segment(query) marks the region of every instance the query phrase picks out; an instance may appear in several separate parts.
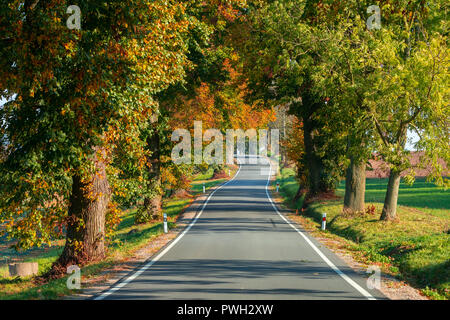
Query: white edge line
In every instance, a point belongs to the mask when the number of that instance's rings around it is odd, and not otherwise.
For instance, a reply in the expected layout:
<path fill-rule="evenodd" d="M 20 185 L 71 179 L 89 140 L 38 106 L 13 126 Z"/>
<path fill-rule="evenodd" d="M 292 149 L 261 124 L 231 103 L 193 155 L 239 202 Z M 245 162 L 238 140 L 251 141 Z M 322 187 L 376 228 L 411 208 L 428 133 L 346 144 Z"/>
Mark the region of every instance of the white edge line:
<path fill-rule="evenodd" d="M 282 215 L 277 208 L 272 199 L 268 191 L 268 188 L 272 171 L 272 166 L 269 161 L 270 169 L 270 174 L 269 174 L 266 186 L 266 192 L 267 196 L 273 207 L 280 217 L 289 225 L 302 236 L 305 240 L 320 257 L 339 275 L 348 283 L 352 286 L 364 296 L 369 300 L 377 300 L 373 296 L 344 273 L 325 256 L 314 244 L 309 238 L 305 236 L 303 232 L 302 232 Z"/>
<path fill-rule="evenodd" d="M 189 231 L 196 222 L 203 212 L 204 209 L 215 192 L 219 190 L 226 185 L 234 180 L 238 175 L 241 169 L 240 165 L 238 170 L 232 179 L 223 184 L 212 192 L 205 201 L 201 210 L 196 216 L 186 229 L 174 240 L 173 240 L 171 244 L 162 251 L 154 258 L 143 266 L 137 271 L 133 274 L 124 280 L 114 286 L 107 291 L 97 296 L 92 300 L 102 300 L 113 293 L 117 291 L 135 279 L 150 267 L 164 256 L 175 244 L 179 242 L 184 235 Z"/>
<path fill-rule="evenodd" d="M 234 180 L 241 170 L 241 165 L 238 171 L 232 179 L 222 185 L 211 193 L 205 201 L 201 210 L 199 213 L 184 231 L 166 248 L 153 259 L 140 268 L 140 269 L 123 281 L 119 283 L 112 288 L 93 299 L 96 300 L 101 300 L 115 292 L 135 279 L 156 262 L 162 258 L 193 226 L 201 215 L 204 209 L 215 192 Z M 302 236 L 305 240 L 320 257 L 340 276 L 369 300 L 376 300 L 372 295 L 360 286 L 338 268 L 312 243 L 310 239 L 306 236 L 280 213 L 273 201 L 268 191 L 272 169 L 271 163 L 269 161 L 270 169 L 268 179 L 266 185 L 266 194 L 274 209 L 283 220 Z"/>

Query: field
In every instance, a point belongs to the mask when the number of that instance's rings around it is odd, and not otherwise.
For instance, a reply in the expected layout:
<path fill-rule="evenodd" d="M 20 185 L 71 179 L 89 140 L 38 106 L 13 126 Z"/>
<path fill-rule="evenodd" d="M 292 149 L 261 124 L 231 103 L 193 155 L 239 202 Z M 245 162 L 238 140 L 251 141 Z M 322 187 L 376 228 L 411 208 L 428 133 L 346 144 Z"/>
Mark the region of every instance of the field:
<path fill-rule="evenodd" d="M 422 212 L 431 214 L 437 216 L 449 218 L 450 206 L 450 190 L 445 191 L 443 188 L 438 188 L 432 183 L 426 182 L 426 178 L 417 178 L 415 182 L 412 186 L 409 186 L 404 183 L 401 184 L 399 192 L 400 196 L 398 202 L 399 205 L 411 208 L 416 208 Z M 366 181 L 366 202 L 383 203 L 388 179 L 379 179 L 373 178 Z M 344 196 L 345 186 L 345 182 L 342 180 L 336 193 L 341 196 Z"/>
<path fill-rule="evenodd" d="M 408 186 L 402 182 L 399 195 L 398 208 L 399 222 L 385 222 L 379 220 L 382 208 L 387 183 L 387 179 L 373 179 L 367 179 L 366 198 L 366 206 L 374 205 L 376 212 L 349 216 L 342 213 L 343 199 L 319 201 L 311 205 L 306 212 L 301 212 L 318 229 L 322 213 L 327 212 L 327 230 L 324 234 L 342 239 L 346 245 L 346 249 L 360 262 L 379 265 L 383 271 L 404 280 L 422 291 L 422 293 L 434 299 L 448 299 L 450 295 L 450 237 L 449 233 L 450 211 L 450 190 L 445 190 L 425 181 L 425 178 L 419 178 L 413 186 Z M 288 207 L 295 209 L 302 207 L 302 198 L 296 204 L 291 201 L 297 190 L 297 186 L 292 169 L 283 169 L 279 177 L 280 185 L 280 193 Z M 345 185 L 343 181 L 336 192 L 338 196 L 343 196 Z"/>

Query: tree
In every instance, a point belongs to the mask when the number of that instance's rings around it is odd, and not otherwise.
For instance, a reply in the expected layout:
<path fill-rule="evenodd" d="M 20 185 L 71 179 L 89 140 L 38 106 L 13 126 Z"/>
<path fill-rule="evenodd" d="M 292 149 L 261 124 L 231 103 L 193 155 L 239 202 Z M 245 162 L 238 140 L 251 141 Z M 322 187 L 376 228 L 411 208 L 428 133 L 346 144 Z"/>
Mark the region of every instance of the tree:
<path fill-rule="evenodd" d="M 314 90 L 313 68 L 320 60 L 318 41 L 320 41 L 313 32 L 316 25 L 321 23 L 317 18 L 317 7 L 320 3 L 316 1 L 291 1 L 256 2 L 245 17 L 248 28 L 241 26 L 242 30 L 247 32 L 241 37 L 247 40 L 240 47 L 244 57 L 244 72 L 249 79 L 250 99 L 256 101 L 263 101 L 271 105 L 290 104 L 290 113 L 298 117 L 303 126 L 304 152 L 299 164 L 305 170 L 307 178 L 308 198 L 333 190 L 336 185 L 336 174 L 335 158 L 339 154 L 324 152 L 324 147 L 327 142 L 328 138 L 323 129 L 326 121 L 320 114 L 326 106 L 324 97 Z"/>
<path fill-rule="evenodd" d="M 157 98 L 159 104 L 158 119 L 152 123 L 153 130 L 148 132 L 148 149 L 155 151 L 151 159 L 154 166 L 148 177 L 147 192 L 144 202 L 144 206 L 137 213 L 137 221 L 144 222 L 152 218 L 160 217 L 162 192 L 161 187 L 161 169 L 170 167 L 177 171 L 179 169 L 168 161 L 163 163 L 162 158 L 169 155 L 172 145 L 169 139 L 163 139 L 179 125 L 183 127 L 195 120 L 202 120 L 208 127 L 221 129 L 239 124 L 263 123 L 266 119 L 264 118 L 267 111 L 254 113 L 262 117 L 251 117 L 255 121 L 249 121 L 248 112 L 255 111 L 255 107 L 243 103 L 242 94 L 246 90 L 244 81 L 238 80 L 240 60 L 232 48 L 232 43 L 227 41 L 228 29 L 235 21 L 245 6 L 245 1 L 234 0 L 225 2 L 221 1 L 188 1 L 187 11 L 194 22 L 191 30 L 186 36 L 185 40 L 189 48 L 188 57 L 194 67 L 188 70 L 185 80 L 174 84 L 159 94 Z M 217 171 L 222 171 L 224 167 L 219 165 Z"/>
<path fill-rule="evenodd" d="M 287 130 L 287 134 L 283 143 L 286 153 L 287 159 L 293 161 L 297 164 L 296 169 L 297 170 L 296 177 L 299 184 L 299 188 L 293 200 L 294 203 L 301 197 L 304 192 L 303 188 L 306 188 L 307 184 L 307 179 L 304 168 L 301 161 L 304 155 L 304 144 L 302 123 L 295 117 L 294 118 L 291 125 Z"/>
<path fill-rule="evenodd" d="M 372 35 L 376 40 L 376 46 L 372 52 L 372 60 L 378 71 L 368 76 L 373 84 L 373 91 L 364 98 L 369 108 L 368 112 L 372 120 L 378 136 L 375 148 L 390 166 L 390 174 L 381 220 L 397 220 L 396 211 L 401 172 L 412 167 L 408 158 L 409 154 L 405 149 L 408 130 L 416 131 L 420 136 L 420 140 L 417 144 L 418 151 L 423 151 L 422 163 L 428 163 L 432 171 L 431 177 L 439 184 L 448 184 L 448 180 L 443 178 L 443 169 L 438 161 L 439 157 L 449 164 L 448 95 L 448 72 L 446 71 L 449 61 L 446 38 L 447 28 L 444 23 L 445 3 L 440 1 L 429 4 L 422 1 L 405 1 L 394 7 L 385 4 L 382 9 L 392 8 L 391 14 L 385 16 L 383 28 Z M 409 180 L 413 180 L 414 172 L 409 170 Z"/>
<path fill-rule="evenodd" d="M 332 97 L 331 102 L 326 110 L 327 116 L 338 120 L 340 126 L 344 125 L 345 131 L 335 126 L 333 130 L 337 138 L 343 131 L 347 139 L 348 153 L 350 160 L 350 166 L 347 173 L 344 210 L 359 211 L 363 208 L 363 194 L 365 161 L 371 152 L 377 152 L 389 164 L 391 169 L 384 207 L 380 218 L 386 220 L 395 220 L 399 184 L 401 172 L 411 167 L 405 147 L 408 130 L 415 130 L 422 136 L 420 144 L 424 151 L 423 161 L 431 162 L 433 169 L 433 177 L 443 183 L 442 170 L 435 160 L 439 158 L 448 160 L 448 140 L 440 138 L 432 143 L 425 137 L 431 133 L 435 138 L 438 131 L 440 137 L 448 137 L 448 119 L 442 118 L 446 108 L 443 97 L 448 94 L 444 84 L 448 81 L 444 69 L 448 59 L 441 25 L 437 16 L 443 12 L 443 3 L 438 2 L 432 5 L 426 5 L 423 1 L 398 2 L 394 8 L 389 2 L 382 4 L 383 24 L 381 30 L 366 31 L 362 7 L 352 6 L 351 2 L 339 10 L 334 10 L 331 22 L 315 29 L 314 32 L 319 38 L 326 39 L 326 44 L 318 49 L 322 58 L 315 74 L 315 85 L 318 92 L 324 92 Z M 409 171 L 409 180 L 413 180 L 414 172 Z"/>
<path fill-rule="evenodd" d="M 383 24 L 381 30 L 367 31 L 365 27 L 365 2 L 339 2 L 306 1 L 298 2 L 285 0 L 256 5 L 249 17 L 252 38 L 243 49 L 248 55 L 247 63 L 251 87 L 256 98 L 270 100 L 291 102 L 291 109 L 303 123 L 305 152 L 304 159 L 310 193 L 314 195 L 331 187 L 328 177 L 339 170 L 342 154 L 346 154 L 350 161 L 345 202 L 347 210 L 358 211 L 363 210 L 364 170 L 366 158 L 373 152 L 380 154 L 391 167 L 390 181 L 388 185 L 382 219 L 394 219 L 401 172 L 409 167 L 408 154 L 404 149 L 408 130 L 415 130 L 422 138 L 418 144 L 424 151 L 424 161 L 428 161 L 433 167 L 433 177 L 443 184 L 442 169 L 438 163 L 437 158 L 448 160 L 448 140 L 440 138 L 433 141 L 429 137 L 448 137 L 448 120 L 444 101 L 448 91 L 445 85 L 448 81 L 445 66 L 448 60 L 444 35 L 446 31 L 444 3 L 440 1 L 430 4 L 420 1 L 402 1 L 394 6 L 389 2 L 382 2 Z M 326 158 L 331 155 L 333 160 Z M 338 146 L 345 145 L 345 149 Z"/>
<path fill-rule="evenodd" d="M 331 138 L 328 142 L 337 145 L 346 146 L 344 153 L 347 158 L 347 165 L 345 193 L 343 211 L 348 212 L 364 212 L 365 180 L 366 163 L 372 152 L 370 143 L 373 132 L 371 122 L 366 112 L 367 107 L 364 103 L 364 96 L 372 90 L 372 85 L 367 76 L 375 71 L 370 61 L 370 34 L 366 27 L 366 10 L 368 3 L 360 2 L 345 1 L 335 8 L 322 8 L 320 12 L 327 17 L 314 30 L 315 35 L 321 40 L 317 49 L 321 57 L 320 61 L 313 70 L 314 84 L 316 92 L 327 96 L 327 107 L 323 109 L 323 116 L 328 119 L 327 129 Z"/>
<path fill-rule="evenodd" d="M 161 173 L 163 168 L 171 167 L 170 162 L 162 163 L 162 157 L 170 154 L 171 141 L 163 137 L 170 134 L 169 118 L 176 112 L 186 110 L 187 106 L 180 104 L 180 95 L 192 95 L 201 82 L 200 78 L 205 78 L 215 71 L 217 55 L 221 51 L 212 49 L 214 41 L 213 36 L 217 29 L 215 23 L 222 21 L 220 13 L 223 6 L 216 1 L 199 1 L 183 1 L 186 5 L 186 12 L 189 16 L 192 24 L 189 32 L 184 34 L 183 40 L 187 47 L 188 51 L 187 57 L 190 62 L 190 67 L 187 71 L 184 79 L 171 85 L 157 95 L 158 107 L 155 117 L 151 119 L 148 127 L 143 133 L 146 140 L 146 149 L 152 152 L 147 158 L 151 165 L 144 174 L 145 178 L 144 206 L 137 211 L 135 222 L 144 223 L 152 219 L 162 219 L 162 197 L 163 193 L 161 181 Z M 227 7 L 234 4 L 241 1 L 233 1 Z"/>
<path fill-rule="evenodd" d="M 0 4 L 0 29 L 6 36 L 2 41 L 6 43 L 0 50 L 2 72 L 5 76 L 0 81 L 1 96 L 16 97 L 1 109 L 2 131 L 7 137 L 7 157 L 1 164 L 1 220 L 6 223 L 6 234 L 19 240 L 16 246 L 20 249 L 48 243 L 66 227 L 66 246 L 53 271 L 71 264 L 81 264 L 104 258 L 105 252 L 104 243 L 111 196 L 113 191 L 108 179 L 108 168 L 113 162 L 115 143 L 120 140 L 129 143 L 126 138 L 127 130 L 136 132 L 143 119 L 152 113 L 153 95 L 183 77 L 187 61 L 181 35 L 187 31 L 189 23 L 184 14 L 184 6 L 173 1 L 156 1 L 134 0 L 124 3 L 113 1 L 86 1 L 79 3 L 82 14 L 82 30 L 69 30 L 64 23 L 67 5 L 58 1 L 26 1 L 23 5 L 15 0 Z"/>

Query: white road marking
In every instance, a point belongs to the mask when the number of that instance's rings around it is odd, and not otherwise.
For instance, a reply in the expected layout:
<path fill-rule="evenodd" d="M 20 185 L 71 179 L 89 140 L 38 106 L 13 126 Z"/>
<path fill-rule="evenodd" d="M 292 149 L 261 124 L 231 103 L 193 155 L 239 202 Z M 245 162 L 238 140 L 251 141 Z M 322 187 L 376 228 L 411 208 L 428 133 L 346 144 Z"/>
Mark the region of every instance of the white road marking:
<path fill-rule="evenodd" d="M 179 242 L 184 235 L 189 231 L 199 218 L 202 214 L 204 209 L 213 195 L 219 190 L 234 180 L 238 175 L 241 169 L 240 165 L 238 170 L 234 177 L 222 185 L 211 193 L 205 201 L 201 210 L 194 219 L 184 231 L 166 248 L 162 251 L 154 258 L 143 266 L 137 271 L 133 274 L 124 280 L 114 286 L 107 291 L 94 298 L 94 300 L 101 300 L 105 298 L 113 293 L 117 291 L 135 279 L 150 267 L 164 256 L 175 244 Z"/>
<path fill-rule="evenodd" d="M 150 261 L 148 262 L 132 275 L 127 278 L 100 295 L 94 298 L 94 300 L 102 300 L 113 293 L 117 291 L 135 279 L 165 255 L 173 246 L 180 241 L 183 236 L 191 229 L 203 212 L 210 199 L 215 193 L 217 191 L 231 182 L 237 177 L 241 169 L 241 165 L 238 171 L 233 178 L 212 192 L 205 201 L 200 212 L 183 232 L 166 248 Z M 268 198 L 274 209 L 283 220 L 301 235 L 312 248 L 333 270 L 365 297 L 370 300 L 376 300 L 372 295 L 360 286 L 333 264 L 309 239 L 280 213 L 269 194 L 268 188 L 272 171 L 271 163 L 265 190 Z"/>
<path fill-rule="evenodd" d="M 377 300 L 373 296 L 349 277 L 345 274 L 328 259 L 311 241 L 308 237 L 307 237 L 295 226 L 280 213 L 273 201 L 269 193 L 268 188 L 270 181 L 271 174 L 269 174 L 268 179 L 266 185 L 266 193 L 268 198 L 274 209 L 282 219 L 301 235 L 305 240 L 320 257 L 339 275 L 348 283 L 352 286 L 364 296 L 369 300 Z M 270 163 L 270 173 L 272 170 L 272 166 Z"/>

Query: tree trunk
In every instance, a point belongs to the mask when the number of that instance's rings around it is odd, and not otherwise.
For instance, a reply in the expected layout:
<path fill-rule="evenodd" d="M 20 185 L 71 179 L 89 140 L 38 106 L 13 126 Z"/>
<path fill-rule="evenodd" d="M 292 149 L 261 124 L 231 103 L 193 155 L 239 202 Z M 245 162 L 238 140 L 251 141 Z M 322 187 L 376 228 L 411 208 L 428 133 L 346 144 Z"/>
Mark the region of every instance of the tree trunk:
<path fill-rule="evenodd" d="M 352 157 L 350 165 L 347 170 L 345 191 L 344 202 L 344 212 L 354 213 L 359 212 L 364 212 L 365 201 L 365 184 L 366 180 L 365 171 L 365 167 L 366 167 L 364 162 L 356 163 Z"/>
<path fill-rule="evenodd" d="M 292 201 L 294 205 L 295 205 L 300 198 L 304 195 L 304 188 L 301 186 L 303 185 L 299 185 L 298 189 Z"/>
<path fill-rule="evenodd" d="M 308 173 L 308 185 L 309 189 L 308 196 L 312 196 L 317 194 L 323 191 L 325 191 L 322 182 L 323 166 L 322 159 L 317 155 L 315 151 L 314 140 L 314 126 L 313 122 L 309 119 L 303 119 L 304 129 L 304 134 L 305 156 L 305 160 Z"/>
<path fill-rule="evenodd" d="M 299 185 L 296 193 L 292 201 L 292 202 L 295 206 L 297 202 L 305 193 L 305 189 L 304 184 L 302 177 L 302 175 L 301 164 L 299 163 L 298 165 L 297 163 L 296 174 L 298 181 L 298 185 Z"/>
<path fill-rule="evenodd" d="M 380 220 L 384 220 L 388 221 L 397 220 L 396 210 L 397 208 L 397 204 L 398 198 L 399 188 L 401 177 L 400 172 L 392 170 L 391 169 L 390 173 L 384 205 Z"/>
<path fill-rule="evenodd" d="M 149 196 L 144 199 L 144 206 L 148 216 L 149 216 L 151 220 L 156 220 L 160 218 L 161 218 L 162 210 L 162 194 L 159 194 L 155 195 Z"/>
<path fill-rule="evenodd" d="M 74 175 L 68 213 L 69 217 L 67 228 L 66 243 L 63 251 L 56 264 L 64 268 L 72 264 L 82 265 L 86 263 L 103 259 L 105 255 L 105 216 L 110 199 L 111 192 L 106 173 L 106 167 L 103 162 L 97 161 L 96 164 L 97 173 L 92 175 L 90 181 L 83 181 L 79 174 Z"/>
<path fill-rule="evenodd" d="M 144 223 L 162 218 L 162 201 L 161 178 L 161 168 L 160 157 L 161 153 L 160 148 L 160 139 L 159 134 L 156 130 L 147 140 L 148 147 L 152 152 L 148 160 L 150 165 L 149 172 L 149 188 L 151 191 L 150 195 L 146 196 L 144 200 L 144 206 L 143 210 L 138 211 L 136 218 L 136 223 Z"/>

